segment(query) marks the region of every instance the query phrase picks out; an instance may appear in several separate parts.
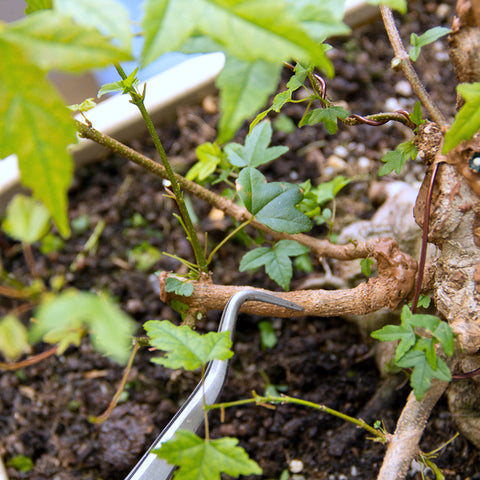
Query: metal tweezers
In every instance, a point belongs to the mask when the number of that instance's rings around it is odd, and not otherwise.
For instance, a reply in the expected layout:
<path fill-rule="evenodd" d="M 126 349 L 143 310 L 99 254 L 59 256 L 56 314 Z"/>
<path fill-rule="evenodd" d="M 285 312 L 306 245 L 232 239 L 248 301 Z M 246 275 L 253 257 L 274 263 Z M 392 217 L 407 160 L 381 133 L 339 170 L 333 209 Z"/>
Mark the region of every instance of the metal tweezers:
<path fill-rule="evenodd" d="M 204 404 L 209 405 L 214 404 L 218 398 L 223 388 L 227 374 L 228 360 L 213 360 L 208 364 L 204 377 L 177 413 L 157 438 L 151 447 L 124 480 L 168 480 L 176 467 L 169 464 L 150 451 L 159 448 L 162 443 L 172 438 L 178 429 L 184 429 L 196 432 L 204 422 Z M 301 306 L 268 293 L 248 289 L 235 293 L 230 299 L 224 309 L 219 326 L 218 332 L 230 331 L 230 340 L 232 340 L 238 314 L 242 304 L 247 301 L 255 301 L 268 303 L 299 311 L 304 310 Z"/>

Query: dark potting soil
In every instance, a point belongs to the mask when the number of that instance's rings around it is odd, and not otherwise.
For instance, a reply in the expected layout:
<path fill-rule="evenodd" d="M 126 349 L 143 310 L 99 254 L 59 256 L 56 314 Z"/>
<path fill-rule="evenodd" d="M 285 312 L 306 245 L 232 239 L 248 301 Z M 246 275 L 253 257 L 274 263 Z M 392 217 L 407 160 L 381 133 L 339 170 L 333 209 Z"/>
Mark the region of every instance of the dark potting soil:
<path fill-rule="evenodd" d="M 145 349 L 139 351 L 121 401 L 105 424 L 98 425 L 88 422 L 89 415 L 100 415 L 111 401 L 124 369 L 94 351 L 87 339 L 77 348 L 69 348 L 63 355 L 15 372 L 0 373 L 0 454 L 6 463 L 18 454 L 31 458 L 34 467 L 24 474 L 12 467 L 8 468 L 9 478 L 38 480 L 105 479 L 123 479 L 194 388 L 199 374 L 171 371 L 149 362 L 153 354 Z M 173 202 L 165 197 L 161 180 L 114 156 L 78 171 L 70 193 L 71 219 L 88 215 L 88 229 L 74 235 L 61 251 L 44 257 L 34 248 L 37 269 L 44 279 L 63 275 L 66 285 L 85 290 L 109 292 L 140 325 L 149 318 L 179 320 L 177 314 L 160 301 L 148 277 L 155 270 L 179 271 L 179 262 L 165 255 L 144 272 L 133 264 L 132 251 L 141 244 L 192 259 L 189 246 L 177 221 L 172 218 Z M 258 325 L 260 317 L 240 315 L 234 346 L 235 353 L 221 402 L 250 397 L 253 390 L 262 394 L 268 381 L 292 395 L 325 405 L 357 417 L 382 383 L 372 355 L 372 342 L 353 325 L 340 318 L 271 319 L 278 341 L 273 348 L 262 350 Z M 294 459 L 304 464 L 296 479 L 375 479 L 386 448 L 368 439 L 364 433 L 322 412 L 285 404 L 272 409 L 249 406 L 227 409 L 223 423 L 215 411 L 211 417 L 211 436 L 234 436 L 263 469 L 265 479 L 278 478 Z M 274 144 L 288 145 L 290 152 L 263 171 L 270 180 L 301 181 L 311 178 L 313 185 L 342 173 L 355 178 L 338 199 L 336 231 L 353 220 L 369 218 L 375 210 L 367 194 L 371 181 L 376 181 L 382 153 L 411 137 L 403 126 L 389 124 L 382 127 L 341 127 L 336 135 L 329 136 L 322 127 L 307 127 L 293 133 L 274 132 Z M 362 115 L 391 109 L 392 97 L 411 112 L 414 101 L 403 89 L 402 75 L 389 69 L 392 53 L 380 21 L 357 29 L 351 39 L 334 41 L 332 55 L 338 76 L 327 83 L 329 98 L 346 100 L 348 110 Z M 215 140 L 216 113 L 211 113 L 211 99 L 200 106 L 179 109 L 177 124 L 158 128 L 166 149 L 177 170 L 184 173 L 195 160 L 195 148 L 202 142 Z M 455 102 L 455 81 L 446 53 L 445 39 L 424 50 L 418 68 L 434 98 L 448 115 L 453 115 Z M 239 260 L 248 248 L 237 237 L 220 250 L 211 267 L 215 283 L 257 286 L 274 290 L 279 288 L 262 272 L 238 273 Z M 436 461 L 447 479 L 480 479 L 480 454 L 460 436 L 440 452 Z M 403 19 L 402 34 L 407 43 L 411 32 L 420 33 L 435 25 L 448 25 L 453 11 L 453 1 L 440 2 L 410 2 L 410 13 Z M 450 439 L 456 431 L 443 399 L 436 407 L 420 445 L 426 453 Z M 207 232 L 210 248 L 220 241 L 232 225 L 230 220 L 213 216 L 208 205 L 193 199 L 200 232 Z M 28 284 L 30 277 L 18 245 L 0 233 L 3 268 Z M 370 419 L 370 424 L 379 419 L 391 433 L 410 390 L 406 381 L 396 387 L 394 398 Z M 95 253 L 84 258 L 73 273 L 69 269 L 99 219 L 106 222 Z M 197 327 L 203 331 L 217 329 L 219 312 L 211 312 Z M 425 167 L 412 162 L 403 178 L 410 182 L 420 179 Z M 150 140 L 141 138 L 133 146 L 158 160 Z M 21 301 L 1 297 L 0 314 L 21 306 Z M 298 122 L 303 112 L 293 105 L 284 111 Z M 296 272 L 292 284 L 292 288 L 309 274 Z M 325 228 L 316 227 L 314 235 L 325 235 Z M 34 352 L 44 351 L 47 345 L 38 345 Z M 242 141 L 246 128 L 236 141 Z M 421 478 L 418 472 L 409 478 Z"/>

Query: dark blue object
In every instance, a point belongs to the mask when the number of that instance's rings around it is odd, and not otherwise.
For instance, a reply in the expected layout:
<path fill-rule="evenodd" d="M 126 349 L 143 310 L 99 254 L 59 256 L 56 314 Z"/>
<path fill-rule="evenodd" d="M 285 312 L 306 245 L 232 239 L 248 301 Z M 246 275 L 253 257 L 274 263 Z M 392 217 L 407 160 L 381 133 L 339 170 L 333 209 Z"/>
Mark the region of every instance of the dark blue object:
<path fill-rule="evenodd" d="M 469 160 L 469 167 L 473 170 L 478 173 L 480 173 L 480 152 L 477 152 L 473 154 L 473 155 Z"/>

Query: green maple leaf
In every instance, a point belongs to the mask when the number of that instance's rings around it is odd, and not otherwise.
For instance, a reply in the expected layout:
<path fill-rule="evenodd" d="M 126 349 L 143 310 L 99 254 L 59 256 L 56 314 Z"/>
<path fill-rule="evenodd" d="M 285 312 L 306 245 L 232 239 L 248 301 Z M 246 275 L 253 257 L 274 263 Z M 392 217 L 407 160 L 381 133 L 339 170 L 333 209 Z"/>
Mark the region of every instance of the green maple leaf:
<path fill-rule="evenodd" d="M 249 61 L 261 60 L 278 63 L 289 58 L 297 58 L 301 60 L 313 61 L 316 65 L 325 69 L 330 76 L 333 72 L 332 67 L 325 54 L 323 48 L 308 35 L 285 0 L 146 0 L 145 5 L 145 16 L 142 23 L 145 39 L 142 55 L 142 65 L 147 65 L 164 53 L 177 50 L 194 33 L 208 36 L 221 45 L 224 51 L 241 59 Z"/>
<path fill-rule="evenodd" d="M 451 382 L 451 373 L 446 363 L 441 359 L 437 357 L 437 368 L 433 369 L 424 351 L 414 349 L 406 353 L 402 359 L 396 362 L 396 365 L 402 368 L 409 368 L 413 369 L 410 379 L 410 383 L 414 392 L 416 398 L 420 401 L 423 397 L 425 393 L 430 387 L 432 378 L 435 377 L 443 381 Z"/>
<path fill-rule="evenodd" d="M 360 260 L 361 272 L 367 277 L 369 277 L 371 274 L 372 273 L 371 268 L 374 262 L 371 258 L 365 258 Z"/>
<path fill-rule="evenodd" d="M 218 126 L 219 131 L 218 142 L 223 143 L 233 137 L 245 119 L 251 118 L 267 101 L 269 96 L 278 83 L 280 77 L 281 65 L 259 59 L 254 61 L 246 61 L 228 54 L 224 68 L 216 80 L 216 84 L 220 89 L 220 103 L 221 115 Z"/>
<path fill-rule="evenodd" d="M 31 244 L 41 239 L 48 232 L 49 228 L 50 213 L 46 207 L 32 198 L 19 194 L 17 194 L 9 203 L 6 210 L 6 215 L 2 225 L 3 230 L 12 237 L 24 243 Z"/>
<path fill-rule="evenodd" d="M 342 107 L 333 106 L 331 107 L 321 108 L 315 109 L 308 113 L 302 121 L 299 126 L 308 125 L 314 125 L 320 123 L 324 123 L 327 130 L 330 134 L 336 133 L 338 129 L 338 119 L 344 119 L 349 116 L 349 112 Z"/>
<path fill-rule="evenodd" d="M 308 253 L 308 248 L 292 240 L 281 240 L 272 247 L 260 247 L 246 253 L 240 261 L 239 271 L 252 270 L 265 265 L 265 270 L 269 277 L 281 286 L 284 290 L 288 291 L 292 275 L 292 261 L 289 257 L 294 257 Z"/>
<path fill-rule="evenodd" d="M 338 193 L 353 180 L 349 179 L 341 175 L 339 175 L 330 181 L 322 183 L 315 187 L 311 188 L 310 193 L 314 197 L 317 204 L 321 205 L 329 201 L 334 200 Z"/>
<path fill-rule="evenodd" d="M 198 161 L 188 172 L 186 176 L 187 180 L 197 180 L 201 182 L 205 180 L 218 169 L 217 168 L 223 160 L 225 156 L 220 148 L 216 143 L 207 142 L 196 147 L 196 153 Z"/>
<path fill-rule="evenodd" d="M 422 47 L 434 42 L 440 38 L 450 33 L 451 29 L 444 27 L 437 26 L 428 30 L 419 36 L 413 32 L 411 35 L 410 42 L 413 48 L 409 51 L 409 56 L 414 63 L 418 58 Z"/>
<path fill-rule="evenodd" d="M 229 337 L 229 332 L 211 332 L 205 335 L 201 335 L 195 332 L 187 326 L 175 326 L 171 322 L 167 321 L 150 320 L 143 325 L 150 339 L 150 344 L 156 348 L 167 352 L 166 357 L 158 357 L 151 360 L 154 362 L 173 369 L 183 368 L 186 370 L 194 370 L 210 361 L 215 359 L 224 360 L 229 358 L 234 355 L 230 348 L 232 343 Z"/>
<path fill-rule="evenodd" d="M 100 2 L 97 0 L 54 0 L 54 9 L 62 14 L 72 16 L 77 23 L 89 27 L 96 27 L 104 37 L 111 37 L 119 40 L 121 46 L 123 46 L 127 51 L 131 49 L 132 36 L 131 25 L 128 11 L 123 4 L 113 0 L 103 0 Z"/>
<path fill-rule="evenodd" d="M 231 143 L 226 146 L 224 150 L 231 164 L 238 167 L 256 167 L 269 162 L 279 157 L 288 151 L 288 147 L 280 146 L 269 147 L 272 136 L 272 128 L 269 121 L 264 121 L 254 127 L 246 137 L 244 146 L 237 143 Z"/>
<path fill-rule="evenodd" d="M 70 114 L 54 88 L 44 77 L 44 73 L 26 60 L 21 50 L 16 46 L 3 41 L 0 33 L 0 76 L 1 80 L 0 85 L 0 159 L 14 153 L 18 156 L 22 184 L 32 189 L 34 196 L 41 200 L 49 210 L 62 236 L 69 236 L 66 192 L 71 180 L 73 169 L 73 162 L 67 151 L 68 145 L 76 142 L 75 130 Z"/>
<path fill-rule="evenodd" d="M 438 357 L 435 347 L 439 340 L 445 353 L 449 356 L 453 354 L 454 342 L 453 332 L 450 326 L 435 316 L 423 314 L 413 314 L 406 304 L 402 310 L 400 327 L 389 325 L 372 333 L 372 337 L 376 338 L 382 341 L 400 341 L 395 354 L 395 364 L 401 368 L 413 369 L 410 381 L 416 397 L 419 401 L 431 386 L 431 379 L 435 377 L 443 381 L 451 381 L 451 375 L 448 367 L 444 360 Z M 422 337 L 415 333 L 414 327 L 430 331 L 433 335 Z"/>
<path fill-rule="evenodd" d="M 457 90 L 465 100 L 465 103 L 456 115 L 453 123 L 445 135 L 444 146 L 443 144 L 442 153 L 447 153 L 456 146 L 463 140 L 469 140 L 480 128 L 480 82 L 474 83 L 463 83 L 457 86 Z"/>
<path fill-rule="evenodd" d="M 42 10 L 5 26 L 1 32 L 1 38 L 20 47 L 30 62 L 45 70 L 51 69 L 72 72 L 78 72 L 88 69 L 106 66 L 116 61 L 127 60 L 131 58 L 130 52 L 115 46 L 96 29 L 77 24 L 71 17 L 53 10 Z"/>
<path fill-rule="evenodd" d="M 27 329 L 15 315 L 11 314 L 0 319 L 0 351 L 7 360 L 15 360 L 23 354 L 30 352 L 30 346 L 28 342 Z"/>
<path fill-rule="evenodd" d="M 180 467 L 174 474 L 174 480 L 220 480 L 221 473 L 236 477 L 240 475 L 261 474 L 262 470 L 257 463 L 250 459 L 242 447 L 238 447 L 238 439 L 227 437 L 207 441 L 199 437 L 195 433 L 184 430 L 178 430 L 174 438 L 163 443 L 160 448 L 153 450 L 156 455 L 171 464 Z"/>
<path fill-rule="evenodd" d="M 396 150 L 387 152 L 381 159 L 385 164 L 380 168 L 378 173 L 380 177 L 388 174 L 395 170 L 395 174 L 400 174 L 401 170 L 408 159 L 414 160 L 418 152 L 412 140 L 408 142 L 401 143 L 397 146 Z"/>
<path fill-rule="evenodd" d="M 297 233 L 309 230 L 311 227 L 311 221 L 306 215 L 296 209 L 296 205 L 302 200 L 303 195 L 298 186 L 292 184 L 276 182 L 267 183 L 263 174 L 254 168 L 247 167 L 242 169 L 237 180 L 237 190 L 241 199 L 248 211 L 254 215 L 256 219 L 264 224 L 273 230 L 288 233 Z"/>
<path fill-rule="evenodd" d="M 25 14 L 29 14 L 34 12 L 38 10 L 49 9 L 53 8 L 52 7 L 52 0 L 26 0 L 26 2 L 27 6 L 25 10 Z"/>
<path fill-rule="evenodd" d="M 173 292 L 178 295 L 187 297 L 192 295 L 194 289 L 193 284 L 187 281 L 183 280 L 183 281 L 178 278 L 173 277 L 169 277 L 166 279 L 165 290 L 167 292 Z"/>
<path fill-rule="evenodd" d="M 135 76 L 140 68 L 136 68 L 124 79 L 110 83 L 104 84 L 100 89 L 96 97 L 99 98 L 105 94 L 120 91 L 124 94 L 135 92 L 135 88 L 139 83 L 139 79 Z"/>
<path fill-rule="evenodd" d="M 323 0 L 320 2 L 317 0 L 298 0 L 292 2 L 292 6 L 296 11 L 296 15 L 311 36 L 322 41 L 326 38 L 333 35 L 338 36 L 346 35 L 350 32 L 350 28 L 342 22 L 345 9 L 345 0 Z"/>
<path fill-rule="evenodd" d="M 129 58 L 129 53 L 114 46 L 96 30 L 75 24 L 71 18 L 52 10 L 40 10 L 21 20 L 0 27 L 0 76 L 2 80 L 0 87 L 0 158 L 15 153 L 18 157 L 22 184 L 32 189 L 34 196 L 41 200 L 49 210 L 62 236 L 66 237 L 70 234 L 67 217 L 67 202 L 66 191 L 70 183 L 73 171 L 73 162 L 67 151 L 68 145 L 76 142 L 74 125 L 70 115 L 55 89 L 44 77 L 44 69 L 57 69 L 76 72 L 89 68 L 105 66 L 111 62 Z"/>
<path fill-rule="evenodd" d="M 391 8 L 392 9 L 397 10 L 402 13 L 406 13 L 407 9 L 407 4 L 406 0 L 365 0 L 369 3 L 375 5 L 383 4 Z"/>
<path fill-rule="evenodd" d="M 30 331 L 30 338 L 33 343 L 41 339 L 51 343 L 61 342 L 61 348 L 65 349 L 69 342 L 76 344 L 85 329 L 90 331 L 92 342 L 95 348 L 120 363 L 124 363 L 128 360 L 131 343 L 131 337 L 135 329 L 135 322 L 109 299 L 94 294 L 72 290 L 68 290 L 43 302 L 36 311 L 35 317 L 37 321 Z"/>
<path fill-rule="evenodd" d="M 410 322 L 412 315 L 410 310 L 406 304 L 403 308 L 401 318 L 401 325 L 387 325 L 381 329 L 372 332 L 371 336 L 376 339 L 382 341 L 401 341 L 397 347 L 395 355 L 395 361 L 398 365 L 398 362 L 415 344 L 417 340 L 417 336 L 413 327 Z"/>

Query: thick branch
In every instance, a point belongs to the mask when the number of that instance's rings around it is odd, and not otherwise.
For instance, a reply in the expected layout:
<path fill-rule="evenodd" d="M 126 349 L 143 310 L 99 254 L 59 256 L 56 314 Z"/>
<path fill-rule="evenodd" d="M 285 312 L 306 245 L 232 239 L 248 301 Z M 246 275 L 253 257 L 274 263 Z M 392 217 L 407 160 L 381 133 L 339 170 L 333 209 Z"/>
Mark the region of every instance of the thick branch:
<path fill-rule="evenodd" d="M 400 67 L 418 97 L 430 114 L 432 119 L 441 126 L 446 126 L 448 122 L 443 114 L 434 103 L 430 97 L 412 65 L 409 56 L 404 47 L 393 16 L 392 10 L 384 5 L 380 6 L 383 21 L 391 44 L 394 50 L 395 55 L 399 62 Z"/>
<path fill-rule="evenodd" d="M 377 311 L 383 308 L 394 308 L 407 297 L 413 286 L 416 268 L 416 262 L 410 257 L 400 251 L 395 241 L 388 239 L 381 239 L 368 243 L 362 241 L 357 251 L 351 250 L 352 255 L 346 259 L 360 258 L 355 255 L 374 248 L 372 255 L 376 257 L 379 273 L 378 277 L 370 279 L 355 288 L 346 290 L 304 290 L 288 292 L 269 292 L 296 303 L 304 307 L 302 313 L 262 303 L 258 304 L 253 302 L 246 303 L 242 311 L 267 316 L 288 317 L 309 315 L 316 316 L 339 316 L 351 314 L 365 314 Z M 232 295 L 238 291 L 250 287 L 217 285 L 205 282 L 194 282 L 194 293 L 189 297 L 177 297 L 173 294 L 165 291 L 165 279 L 169 275 L 165 273 L 160 279 L 160 287 L 162 300 L 169 303 L 174 299 L 180 300 L 194 310 L 204 311 L 223 309 Z"/>
<path fill-rule="evenodd" d="M 424 431 L 428 419 L 433 408 L 446 389 L 448 383 L 433 379 L 431 387 L 425 394 L 421 401 L 417 401 L 412 391 L 399 419 L 395 433 L 391 439 L 380 471 L 377 480 L 401 480 L 405 479 L 410 467 L 412 460 L 419 454 L 419 442 Z"/>

